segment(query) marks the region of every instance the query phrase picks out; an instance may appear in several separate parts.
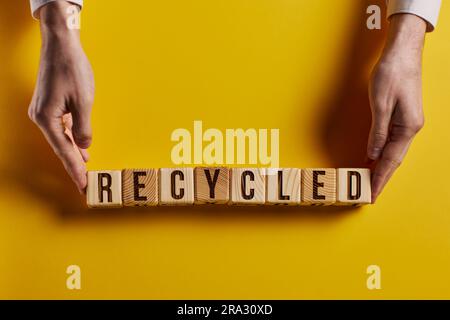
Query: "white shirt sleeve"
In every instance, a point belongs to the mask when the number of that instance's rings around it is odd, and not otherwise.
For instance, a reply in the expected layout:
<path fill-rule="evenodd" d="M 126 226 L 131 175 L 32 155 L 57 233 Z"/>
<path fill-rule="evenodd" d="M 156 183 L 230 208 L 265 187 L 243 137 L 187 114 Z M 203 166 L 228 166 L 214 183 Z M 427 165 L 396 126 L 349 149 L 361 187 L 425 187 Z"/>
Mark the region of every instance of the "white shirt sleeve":
<path fill-rule="evenodd" d="M 436 25 L 437 25 L 441 3 L 441 0 L 388 0 L 388 5 L 387 16 L 388 18 L 395 14 L 402 13 L 408 13 L 416 15 L 424 19 L 427 23 L 427 31 L 433 31 Z"/>
<path fill-rule="evenodd" d="M 38 18 L 38 12 L 41 7 L 49 3 L 55 1 L 59 1 L 57 0 L 30 0 L 31 11 L 34 18 Z M 66 0 L 81 7 L 83 6 L 83 0 Z"/>

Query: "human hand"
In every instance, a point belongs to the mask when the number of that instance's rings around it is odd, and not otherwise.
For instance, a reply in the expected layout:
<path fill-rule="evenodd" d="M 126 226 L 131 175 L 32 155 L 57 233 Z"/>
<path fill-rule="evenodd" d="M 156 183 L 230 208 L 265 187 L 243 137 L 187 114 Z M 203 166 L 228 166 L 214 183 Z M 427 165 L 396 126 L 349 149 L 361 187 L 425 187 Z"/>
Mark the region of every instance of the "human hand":
<path fill-rule="evenodd" d="M 377 198 L 392 175 L 402 162 L 415 136 L 423 126 L 424 120 L 422 105 L 422 54 L 426 29 L 426 22 L 417 16 L 406 14 L 397 14 L 392 17 L 388 38 L 384 51 L 373 72 L 369 87 L 369 95 L 372 114 L 372 123 L 367 150 L 368 158 L 376 161 L 372 176 L 372 203 Z"/>
<path fill-rule="evenodd" d="M 55 1 L 40 9 L 40 17 L 42 40 L 41 57 L 37 83 L 29 109 L 29 117 L 41 130 L 56 154 L 60 159 L 68 173 L 81 193 L 85 190 L 87 183 L 85 162 L 88 162 L 88 154 L 86 149 L 91 145 L 92 133 L 90 121 L 90 115 L 94 97 L 94 84 L 93 73 L 89 62 L 82 48 L 79 36 L 79 31 L 69 29 L 66 24 L 67 9 L 70 4 L 65 1 Z"/>

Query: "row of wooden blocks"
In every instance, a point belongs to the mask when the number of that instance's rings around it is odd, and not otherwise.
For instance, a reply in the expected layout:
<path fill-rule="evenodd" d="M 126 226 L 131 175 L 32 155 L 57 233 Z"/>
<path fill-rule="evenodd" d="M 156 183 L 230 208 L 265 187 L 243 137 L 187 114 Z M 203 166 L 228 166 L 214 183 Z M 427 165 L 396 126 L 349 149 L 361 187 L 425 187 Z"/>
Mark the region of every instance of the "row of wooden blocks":
<path fill-rule="evenodd" d="M 341 168 L 337 169 L 327 168 L 309 169 L 287 168 L 278 169 L 207 167 L 192 168 L 132 169 L 119 170 L 93 171 L 88 171 L 87 204 L 91 208 L 135 206 L 210 204 L 256 205 L 358 205 L 371 203 L 370 169 Z"/>

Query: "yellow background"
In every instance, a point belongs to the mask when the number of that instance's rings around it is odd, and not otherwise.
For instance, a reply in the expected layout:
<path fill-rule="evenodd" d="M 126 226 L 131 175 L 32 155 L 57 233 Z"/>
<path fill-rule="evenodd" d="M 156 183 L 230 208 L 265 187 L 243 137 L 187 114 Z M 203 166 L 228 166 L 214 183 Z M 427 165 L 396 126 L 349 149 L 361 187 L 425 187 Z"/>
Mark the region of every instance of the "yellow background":
<path fill-rule="evenodd" d="M 163 208 L 89 211 L 40 133 L 26 117 L 36 76 L 40 44 L 38 23 L 30 19 L 28 1 L 0 0 L 0 298 L 251 298 L 255 299 L 302 298 L 450 298 L 450 170 L 449 131 L 450 71 L 450 8 L 444 0 L 439 27 L 428 36 L 424 58 L 424 98 L 426 126 L 416 139 L 406 160 L 375 205 L 359 209 L 337 208 L 237 208 L 219 207 Z M 365 27 L 367 1 L 232 0 L 152 1 L 87 0 L 83 13 L 82 36 L 85 49 L 94 67 L 97 87 L 93 116 L 94 134 L 89 169 L 172 166 L 170 133 L 177 128 L 192 128 L 193 120 L 202 120 L 205 128 L 280 128 L 281 167 L 360 166 L 364 161 L 365 143 L 370 118 L 366 92 L 368 74 L 383 42 L 384 31 L 368 31 Z M 66 290 L 66 266 L 78 264 L 82 271 L 82 291 Z M 372 264 L 380 265 L 382 274 L 382 290 L 369 291 L 366 287 L 366 267 Z"/>

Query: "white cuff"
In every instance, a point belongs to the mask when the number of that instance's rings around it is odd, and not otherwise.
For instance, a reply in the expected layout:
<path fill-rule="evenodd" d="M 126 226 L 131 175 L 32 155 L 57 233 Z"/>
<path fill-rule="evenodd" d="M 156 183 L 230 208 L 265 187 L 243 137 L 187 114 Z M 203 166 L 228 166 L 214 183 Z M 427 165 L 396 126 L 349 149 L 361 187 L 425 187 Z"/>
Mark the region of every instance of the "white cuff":
<path fill-rule="evenodd" d="M 441 0 L 389 0 L 388 5 L 387 16 L 388 18 L 395 14 L 402 13 L 408 13 L 416 15 L 424 19 L 427 23 L 427 32 L 433 31 L 438 21 L 439 13 L 441 4 Z"/>
<path fill-rule="evenodd" d="M 59 0 L 30 0 L 31 11 L 34 18 L 38 19 L 38 12 L 41 7 L 51 2 L 57 1 Z M 83 0 L 66 0 L 69 2 L 80 6 L 81 8 L 83 5 Z"/>

